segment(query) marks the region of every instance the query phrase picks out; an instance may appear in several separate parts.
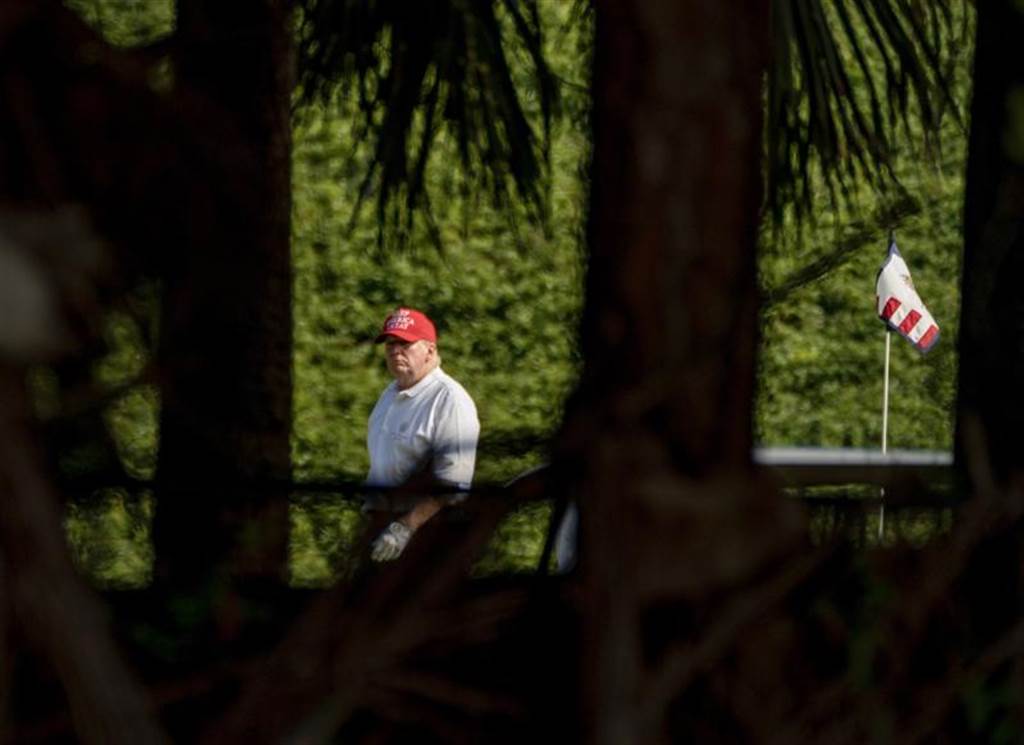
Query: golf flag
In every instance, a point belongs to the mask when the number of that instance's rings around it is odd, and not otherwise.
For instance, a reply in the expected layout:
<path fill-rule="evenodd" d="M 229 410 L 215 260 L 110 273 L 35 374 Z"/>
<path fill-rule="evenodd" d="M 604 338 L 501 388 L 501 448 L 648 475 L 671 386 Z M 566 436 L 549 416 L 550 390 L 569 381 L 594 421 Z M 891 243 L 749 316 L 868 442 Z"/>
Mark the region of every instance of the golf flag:
<path fill-rule="evenodd" d="M 896 246 L 895 241 L 891 241 L 888 254 L 878 274 L 876 282 L 876 299 L 878 315 L 890 328 L 897 331 L 924 353 L 930 350 L 938 340 L 940 334 L 938 326 L 916 292 L 907 266 Z"/>

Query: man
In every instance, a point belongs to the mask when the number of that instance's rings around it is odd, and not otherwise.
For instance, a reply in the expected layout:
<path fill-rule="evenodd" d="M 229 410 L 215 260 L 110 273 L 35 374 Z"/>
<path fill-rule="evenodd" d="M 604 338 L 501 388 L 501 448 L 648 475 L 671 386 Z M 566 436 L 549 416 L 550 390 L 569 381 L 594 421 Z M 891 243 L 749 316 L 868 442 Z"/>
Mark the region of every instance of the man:
<path fill-rule="evenodd" d="M 375 342 L 384 344 L 388 371 L 395 380 L 382 393 L 369 418 L 367 443 L 370 457 L 367 485 L 383 487 L 409 486 L 411 491 L 422 485 L 468 491 L 473 475 L 480 427 L 474 401 L 459 383 L 441 370 L 435 325 L 423 312 L 408 308 L 398 308 L 387 317 Z M 438 496 L 416 495 L 388 499 L 379 494 L 367 500 L 368 510 L 390 510 L 400 513 L 372 542 L 371 557 L 376 561 L 390 561 L 400 555 L 415 532 L 446 505 L 464 499 L 465 493 Z"/>

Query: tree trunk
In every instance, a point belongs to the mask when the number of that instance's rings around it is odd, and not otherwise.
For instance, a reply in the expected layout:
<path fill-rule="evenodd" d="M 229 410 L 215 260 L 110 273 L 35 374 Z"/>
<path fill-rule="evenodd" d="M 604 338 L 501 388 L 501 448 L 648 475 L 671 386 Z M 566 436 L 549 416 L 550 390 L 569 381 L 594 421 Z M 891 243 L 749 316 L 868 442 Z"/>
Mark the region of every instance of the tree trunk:
<path fill-rule="evenodd" d="M 582 332 L 585 368 L 561 438 L 563 474 L 581 497 L 584 622 L 583 716 L 591 743 L 662 742 L 666 705 L 675 692 L 669 676 L 657 695 L 646 695 L 659 674 L 647 655 L 686 636 L 650 628 L 649 619 L 664 603 L 692 606 L 727 587 L 739 587 L 791 544 L 798 522 L 777 496 L 756 486 L 751 465 L 752 415 L 758 318 L 755 250 L 762 190 L 762 80 L 767 44 L 768 3 L 752 0 L 738 6 L 707 0 L 640 3 L 597 2 L 593 111 L 594 143 L 588 236 L 590 254 Z"/>
<path fill-rule="evenodd" d="M 215 581 L 215 576 L 284 580 L 287 557 L 287 491 L 274 483 L 290 480 L 291 382 L 290 164 L 290 101 L 293 63 L 289 4 L 283 0 L 208 3 L 200 0 L 179 0 L 175 66 L 176 85 L 183 105 L 206 108 L 212 126 L 218 126 L 226 158 L 239 162 L 237 192 L 225 191 L 217 201 L 190 215 L 189 237 L 165 274 L 159 356 L 163 376 L 157 507 L 154 528 L 158 580 L 189 584 Z"/>
<path fill-rule="evenodd" d="M 978 4 L 972 100 L 964 218 L 964 248 L 959 353 L 957 460 L 962 470 L 991 467 L 997 482 L 1019 481 L 1024 470 L 1024 449 L 1019 444 L 1024 425 L 1024 391 L 1019 384 L 1024 377 L 1024 296 L 1018 283 L 1024 274 L 1024 110 L 1020 105 L 1019 92 L 1024 84 L 1024 61 L 1017 46 L 1024 35 L 1024 9 L 1012 0 L 994 0 Z"/>
<path fill-rule="evenodd" d="M 964 214 L 964 253 L 962 274 L 956 445 L 956 461 L 962 487 L 985 504 L 985 500 L 999 493 L 1000 509 L 1019 510 L 1016 494 L 1024 483 L 1024 449 L 1020 445 L 1024 422 L 1024 392 L 1019 384 L 1024 376 L 1024 295 L 1019 286 L 1024 273 L 1024 113 L 1019 92 L 1024 89 L 1024 62 L 1017 47 L 1024 36 L 1024 7 L 1010 0 L 977 3 L 977 24 Z M 965 616 L 970 618 L 975 644 L 992 642 L 1020 622 L 1022 580 L 1021 565 L 1022 542 L 1019 529 L 992 531 L 977 550 L 976 565 L 965 580 Z M 1017 660 L 1010 685 L 1019 686 L 1024 679 L 1024 666 Z M 1024 718 L 1018 705 L 1016 715 Z"/>

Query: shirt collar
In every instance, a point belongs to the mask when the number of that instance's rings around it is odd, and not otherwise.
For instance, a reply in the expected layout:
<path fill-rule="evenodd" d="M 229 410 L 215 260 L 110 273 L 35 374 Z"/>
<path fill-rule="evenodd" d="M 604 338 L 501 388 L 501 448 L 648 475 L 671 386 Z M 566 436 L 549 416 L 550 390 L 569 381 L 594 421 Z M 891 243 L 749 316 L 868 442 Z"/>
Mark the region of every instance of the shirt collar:
<path fill-rule="evenodd" d="M 435 379 L 440 371 L 440 366 L 437 366 L 423 377 L 422 379 L 412 386 L 404 390 L 398 390 L 396 395 L 406 398 L 413 398 L 429 386 L 430 382 Z"/>

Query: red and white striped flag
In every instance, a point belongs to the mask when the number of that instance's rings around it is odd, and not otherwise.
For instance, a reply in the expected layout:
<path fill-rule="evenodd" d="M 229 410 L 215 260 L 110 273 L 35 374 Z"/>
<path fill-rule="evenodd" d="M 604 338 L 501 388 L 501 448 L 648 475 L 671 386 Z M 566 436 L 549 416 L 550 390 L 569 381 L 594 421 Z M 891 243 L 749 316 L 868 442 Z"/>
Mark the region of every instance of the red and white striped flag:
<path fill-rule="evenodd" d="M 916 292 L 907 266 L 896 246 L 895 240 L 889 245 L 889 252 L 878 274 L 876 285 L 876 303 L 879 317 L 891 328 L 897 331 L 917 347 L 923 353 L 929 351 L 939 339 L 940 333 L 939 328 Z"/>

